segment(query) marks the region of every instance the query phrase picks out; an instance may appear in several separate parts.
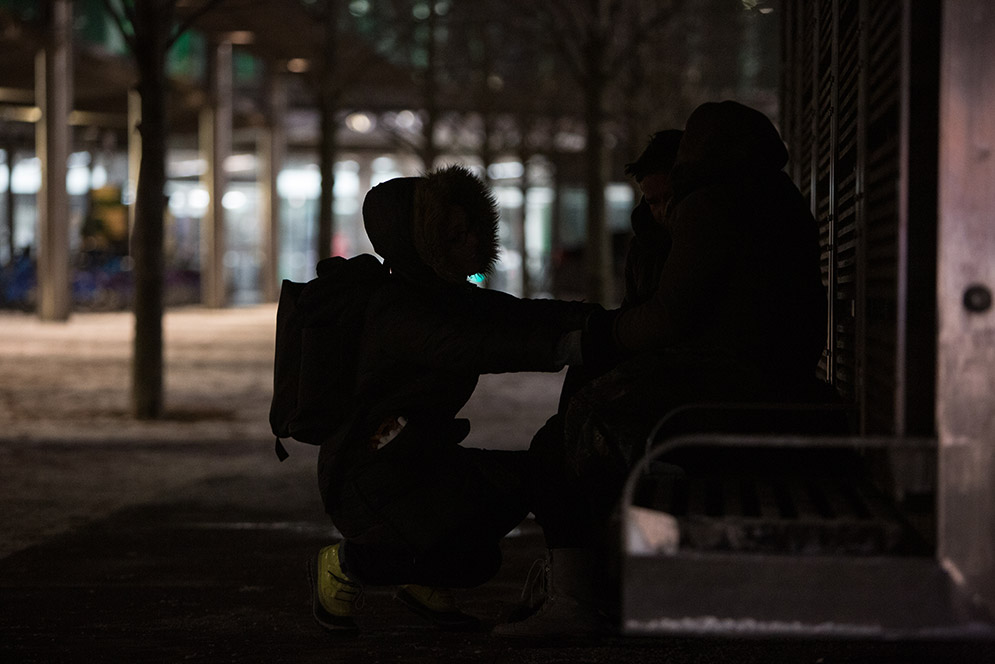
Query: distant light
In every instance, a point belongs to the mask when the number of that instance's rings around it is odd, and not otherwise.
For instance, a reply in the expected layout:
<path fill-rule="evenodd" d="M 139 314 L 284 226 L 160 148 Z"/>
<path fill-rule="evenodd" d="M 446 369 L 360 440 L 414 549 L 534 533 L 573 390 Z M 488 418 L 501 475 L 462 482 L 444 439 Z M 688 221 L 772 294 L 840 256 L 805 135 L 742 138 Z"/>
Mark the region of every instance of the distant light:
<path fill-rule="evenodd" d="M 425 20 L 430 16 L 432 11 L 428 3 L 418 3 L 412 8 L 412 16 L 418 20 Z"/>
<path fill-rule="evenodd" d="M 81 195 L 85 194 L 89 191 L 90 181 L 90 174 L 88 169 L 84 166 L 73 166 L 68 169 L 66 180 L 67 193 L 71 195 Z"/>
<path fill-rule="evenodd" d="M 169 196 L 168 203 L 169 210 L 176 216 L 180 216 L 183 215 L 187 204 L 187 198 L 185 192 L 181 190 L 176 190 Z"/>
<path fill-rule="evenodd" d="M 333 191 L 337 198 L 348 197 L 355 197 L 359 195 L 359 186 L 360 186 L 358 173 L 349 170 L 341 169 L 337 166 L 334 181 Z"/>
<path fill-rule="evenodd" d="M 523 204 L 523 197 L 521 189 L 516 186 L 499 186 L 497 185 L 493 187 L 493 192 L 501 209 L 514 209 L 521 208 Z"/>
<path fill-rule="evenodd" d="M 250 45 L 256 40 L 253 32 L 245 30 L 239 30 L 227 33 L 225 37 L 228 42 L 234 45 Z"/>
<path fill-rule="evenodd" d="M 367 0 L 355 0 L 348 5 L 349 13 L 358 17 L 366 15 L 370 9 L 370 2 Z"/>
<path fill-rule="evenodd" d="M 489 178 L 496 180 L 503 179 L 512 179 L 521 177 L 524 173 L 524 166 L 519 162 L 502 162 L 490 164 L 487 170 Z"/>
<path fill-rule="evenodd" d="M 499 266 L 502 270 L 511 271 L 516 271 L 522 266 L 522 257 L 519 251 L 502 248 L 499 252 Z"/>
<path fill-rule="evenodd" d="M 394 159 L 388 156 L 384 156 L 375 158 L 371 165 L 374 172 L 392 172 L 396 169 L 396 164 Z"/>
<path fill-rule="evenodd" d="M 286 65 L 287 70 L 293 73 L 303 73 L 309 70 L 310 66 L 309 60 L 305 58 L 293 58 L 288 61 Z"/>
<path fill-rule="evenodd" d="M 277 177 L 277 188 L 279 195 L 292 201 L 299 201 L 316 198 L 320 195 L 321 187 L 321 177 L 317 167 L 307 167 L 305 168 L 290 168 L 282 170 Z"/>
<path fill-rule="evenodd" d="M 489 89 L 493 91 L 499 91 L 503 89 L 504 85 L 503 78 L 496 74 L 491 74 L 487 79 L 487 84 Z"/>
<path fill-rule="evenodd" d="M 628 185 L 624 184 L 609 184 L 605 190 L 605 197 L 608 202 L 618 203 L 627 205 L 634 202 L 634 196 L 632 188 Z"/>
<path fill-rule="evenodd" d="M 414 113 L 409 110 L 403 110 L 397 114 L 396 119 L 397 125 L 405 129 L 409 129 L 414 126 L 416 118 Z"/>
<path fill-rule="evenodd" d="M 447 0 L 441 0 L 435 4 L 435 11 L 437 15 L 441 16 L 445 16 L 449 11 L 451 7 L 451 3 Z"/>
<path fill-rule="evenodd" d="M 196 188 L 189 191 L 187 201 L 188 205 L 192 210 L 201 211 L 205 211 L 210 203 L 210 195 L 206 189 L 200 188 Z"/>
<path fill-rule="evenodd" d="M 169 163 L 168 167 L 169 177 L 174 178 L 179 178 L 200 176 L 207 172 L 207 161 L 201 158 L 179 160 Z"/>
<path fill-rule="evenodd" d="M 247 197 L 242 191 L 234 190 L 225 193 L 222 199 L 222 206 L 227 210 L 238 210 L 245 206 L 247 202 Z"/>
<path fill-rule="evenodd" d="M 557 133 L 554 137 L 554 143 L 557 148 L 564 151 L 573 152 L 578 152 L 584 149 L 586 142 L 586 137 L 578 133 L 564 131 Z"/>
<path fill-rule="evenodd" d="M 230 173 L 235 172 L 252 172 L 256 167 L 257 160 L 254 154 L 245 153 L 243 154 L 233 154 L 225 158 L 224 163 L 224 167 L 225 171 Z"/>
<path fill-rule="evenodd" d="M 10 181 L 10 188 L 13 193 L 18 194 L 34 194 L 39 191 L 41 184 L 41 163 L 39 158 L 31 158 L 18 161 L 14 166 Z"/>
<path fill-rule="evenodd" d="M 359 112 L 361 113 L 353 113 L 347 116 L 346 121 L 347 127 L 356 132 L 365 134 L 372 130 L 373 126 L 373 121 L 367 114 Z"/>
<path fill-rule="evenodd" d="M 83 151 L 71 153 L 67 161 L 68 168 L 84 167 L 90 165 L 91 157 L 89 153 L 90 152 Z"/>
<path fill-rule="evenodd" d="M 759 9 L 759 12 L 766 15 L 774 12 L 774 8 L 772 7 L 764 7 Z"/>
<path fill-rule="evenodd" d="M 108 175 L 106 168 L 103 165 L 99 164 L 92 169 L 91 178 L 91 187 L 94 189 L 99 189 L 107 185 Z"/>

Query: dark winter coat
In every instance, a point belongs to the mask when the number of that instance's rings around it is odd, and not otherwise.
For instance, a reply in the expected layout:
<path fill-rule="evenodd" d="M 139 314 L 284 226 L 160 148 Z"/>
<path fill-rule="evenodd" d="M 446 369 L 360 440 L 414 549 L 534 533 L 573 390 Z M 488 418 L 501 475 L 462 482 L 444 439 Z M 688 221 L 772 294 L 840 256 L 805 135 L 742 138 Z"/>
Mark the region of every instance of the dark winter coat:
<path fill-rule="evenodd" d="M 655 295 L 658 287 L 662 270 L 670 251 L 672 241 L 669 230 L 657 223 L 653 217 L 649 205 L 642 198 L 629 216 L 633 233 L 629 243 L 624 265 L 625 291 L 619 308 L 626 309 L 644 303 Z"/>
<path fill-rule="evenodd" d="M 425 202 L 411 192 L 422 185 L 423 178 L 404 178 L 383 183 L 370 192 L 364 205 L 364 219 L 369 237 L 391 272 L 387 280 L 370 298 L 356 364 L 357 420 L 343 441 L 334 441 L 332 447 L 340 451 L 333 463 L 351 463 L 361 457 L 370 437 L 385 420 L 402 415 L 427 441 L 435 437 L 440 444 L 454 444 L 452 431 L 467 432 L 454 424 L 455 417 L 469 399 L 481 374 L 521 371 L 558 371 L 565 365 L 558 343 L 565 332 L 582 328 L 585 316 L 593 309 L 590 305 L 550 300 L 527 300 L 440 277 L 422 258 L 426 251 L 419 251 L 411 219 L 425 219 L 426 211 L 413 209 Z M 494 257 L 483 255 L 481 269 Z"/>
<path fill-rule="evenodd" d="M 612 344 L 627 353 L 666 348 L 721 354 L 753 367 L 775 381 L 810 381 L 824 346 L 826 331 L 826 295 L 821 279 L 817 225 L 799 191 L 782 170 L 788 155 L 773 125 L 760 113 L 734 102 L 703 104 L 689 118 L 672 175 L 674 194 L 665 221 L 673 240 L 654 296 L 639 305 L 615 313 L 609 323 Z"/>

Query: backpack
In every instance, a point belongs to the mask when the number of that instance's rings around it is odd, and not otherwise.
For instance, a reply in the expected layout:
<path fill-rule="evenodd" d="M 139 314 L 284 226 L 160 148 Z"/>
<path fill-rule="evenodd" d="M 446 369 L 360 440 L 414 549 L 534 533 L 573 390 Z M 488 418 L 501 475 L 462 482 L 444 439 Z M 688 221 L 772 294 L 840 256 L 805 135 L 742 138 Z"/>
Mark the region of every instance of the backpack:
<path fill-rule="evenodd" d="M 274 387 L 269 416 L 272 431 L 276 438 L 276 454 L 281 461 L 289 456 L 280 439 L 291 438 L 304 443 L 319 445 L 333 438 L 335 433 L 354 421 L 357 410 L 355 402 L 356 360 L 367 307 L 371 294 L 387 280 L 389 272 L 373 255 L 365 254 L 349 259 L 334 257 L 318 262 L 317 277 L 306 283 L 283 280 L 277 309 L 274 366 Z"/>

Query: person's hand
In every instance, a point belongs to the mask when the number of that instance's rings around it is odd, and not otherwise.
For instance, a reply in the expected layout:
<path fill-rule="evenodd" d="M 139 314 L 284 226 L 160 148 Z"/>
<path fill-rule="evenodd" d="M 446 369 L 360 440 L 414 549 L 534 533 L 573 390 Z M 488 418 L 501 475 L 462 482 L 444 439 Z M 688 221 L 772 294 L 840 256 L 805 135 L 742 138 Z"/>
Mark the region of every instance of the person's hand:
<path fill-rule="evenodd" d="M 585 372 L 592 377 L 600 376 L 613 368 L 621 359 L 622 351 L 615 340 L 613 331 L 616 318 L 620 312 L 619 310 L 598 310 L 593 312 L 587 317 L 581 339 L 581 348 Z"/>

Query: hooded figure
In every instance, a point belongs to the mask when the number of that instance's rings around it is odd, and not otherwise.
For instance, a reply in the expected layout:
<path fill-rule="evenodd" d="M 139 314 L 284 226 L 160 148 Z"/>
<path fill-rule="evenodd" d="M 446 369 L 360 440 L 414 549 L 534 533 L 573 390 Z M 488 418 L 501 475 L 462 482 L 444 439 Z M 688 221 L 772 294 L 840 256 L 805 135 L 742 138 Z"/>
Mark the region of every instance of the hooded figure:
<path fill-rule="evenodd" d="M 397 596 L 409 606 L 442 626 L 463 627 L 476 620 L 457 611 L 447 588 L 477 586 L 492 577 L 500 563 L 499 540 L 528 514 L 533 477 L 527 452 L 472 449 L 458 445 L 469 433 L 469 422 L 455 418 L 474 390 L 480 374 L 516 371 L 559 371 L 573 354 L 568 341 L 576 338 L 591 305 L 545 300 L 524 300 L 469 284 L 466 277 L 489 270 L 497 258 L 497 213 L 494 199 L 479 179 L 458 165 L 423 176 L 390 180 L 373 188 L 364 200 L 363 215 L 368 235 L 390 274 L 369 298 L 357 355 L 352 424 L 322 445 L 318 465 L 319 485 L 325 507 L 345 541 L 323 549 L 312 565 L 315 618 L 327 629 L 354 629 L 354 598 L 361 585 L 402 585 Z"/>
<path fill-rule="evenodd" d="M 618 356 L 664 348 L 720 355 L 748 368 L 786 397 L 797 394 L 797 386 L 810 384 L 826 340 L 827 301 L 820 270 L 818 229 L 805 200 L 783 169 L 789 156 L 775 128 L 762 113 L 732 101 L 702 104 L 689 116 L 672 174 L 673 197 L 664 220 L 673 242 L 654 296 L 640 306 L 599 316 L 589 331 L 589 346 L 593 354 L 610 352 Z"/>
<path fill-rule="evenodd" d="M 661 222 L 672 243 L 658 273 L 658 284 L 630 306 L 590 315 L 583 334 L 584 369 L 603 374 L 580 389 L 567 404 L 560 454 L 569 486 L 575 484 L 573 507 L 546 516 L 546 532 L 555 531 L 560 546 L 550 551 L 552 590 L 535 618 L 502 629 L 515 636 L 564 635 L 598 628 L 597 612 L 613 608 L 596 587 L 611 587 L 602 553 L 609 536 L 609 520 L 630 471 L 643 455 L 651 428 L 668 412 L 684 404 L 807 400 L 825 396 L 817 387 L 816 367 L 825 342 L 827 303 L 820 270 L 818 228 L 803 197 L 783 171 L 788 155 L 772 123 L 762 114 L 734 101 L 701 104 L 690 116 L 680 142 L 670 179 L 673 194 Z M 532 445 L 552 446 L 561 439 L 537 440 Z M 586 510 L 589 520 L 579 524 L 574 514 Z"/>
<path fill-rule="evenodd" d="M 762 113 L 733 101 L 701 104 L 688 119 L 671 176 L 673 195 L 663 221 L 673 240 L 654 295 L 636 307 L 593 314 L 584 332 L 584 366 L 620 364 L 578 395 L 567 414 L 567 436 L 578 448 L 569 456 L 580 466 L 607 453 L 615 462 L 618 474 L 624 474 L 642 453 L 649 428 L 667 411 L 688 403 L 812 401 L 825 398 L 815 374 L 826 339 L 827 301 L 821 278 L 818 228 L 805 200 L 783 169 L 788 155 L 774 126 Z M 604 491 L 615 491 L 614 479 Z"/>

